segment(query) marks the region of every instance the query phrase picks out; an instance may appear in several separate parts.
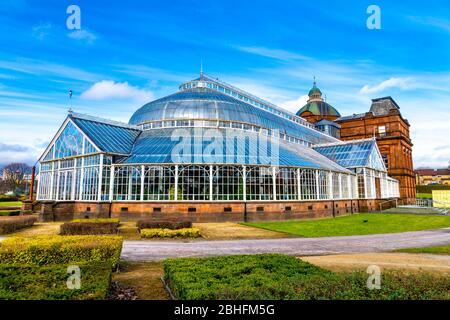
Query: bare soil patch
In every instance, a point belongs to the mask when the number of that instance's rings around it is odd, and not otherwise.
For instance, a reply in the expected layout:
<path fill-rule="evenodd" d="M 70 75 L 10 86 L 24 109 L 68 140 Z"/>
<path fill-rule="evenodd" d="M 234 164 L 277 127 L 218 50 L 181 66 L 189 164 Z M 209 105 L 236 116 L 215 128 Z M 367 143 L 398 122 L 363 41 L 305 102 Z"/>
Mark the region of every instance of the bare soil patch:
<path fill-rule="evenodd" d="M 122 287 L 131 288 L 136 295 L 137 300 L 166 300 L 169 298 L 161 280 L 161 276 L 163 276 L 163 269 L 162 262 L 146 262 L 144 263 L 122 263 L 120 270 L 113 274 L 113 281 L 116 281 Z"/>
<path fill-rule="evenodd" d="M 257 228 L 246 226 L 236 223 L 228 222 L 223 223 L 194 223 L 192 227 L 199 228 L 201 233 L 202 237 L 208 240 L 227 240 L 250 239 L 267 239 L 280 238 L 293 237 L 284 233 L 273 231 Z"/>
<path fill-rule="evenodd" d="M 301 257 L 302 260 L 306 261 L 332 271 L 353 271 L 366 270 L 369 265 L 375 265 L 379 266 L 381 270 L 396 270 L 412 272 L 437 272 L 445 274 L 450 274 L 450 256 L 423 254 L 399 253 L 363 253 L 359 254 L 347 254 L 320 256 L 311 256 Z"/>
<path fill-rule="evenodd" d="M 63 222 L 47 222 L 45 223 L 35 223 L 32 227 L 12 233 L 7 235 L 7 236 L 11 236 L 30 237 L 42 235 L 58 235 L 60 231 L 60 226 Z"/>

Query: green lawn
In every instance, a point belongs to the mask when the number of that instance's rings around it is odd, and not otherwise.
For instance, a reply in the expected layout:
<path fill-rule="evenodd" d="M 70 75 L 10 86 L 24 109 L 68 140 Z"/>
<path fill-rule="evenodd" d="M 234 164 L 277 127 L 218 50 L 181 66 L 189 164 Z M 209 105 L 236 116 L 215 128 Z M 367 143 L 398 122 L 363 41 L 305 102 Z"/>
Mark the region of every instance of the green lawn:
<path fill-rule="evenodd" d="M 412 248 L 397 250 L 398 252 L 417 253 L 424 253 L 437 254 L 450 255 L 450 245 L 446 245 L 448 246 L 436 246 L 432 247 L 416 248 Z"/>
<path fill-rule="evenodd" d="M 18 201 L 8 201 L 4 202 L 0 202 L 0 207 L 17 206 L 21 206 L 22 204 L 22 202 Z"/>
<path fill-rule="evenodd" d="M 278 222 L 263 222 L 245 223 L 245 225 L 291 234 L 303 237 L 345 236 L 348 235 L 361 235 L 387 233 L 393 233 L 450 227 L 450 216 L 426 216 L 402 214 L 393 214 L 365 213 L 341 217 L 311 220 L 280 221 Z"/>

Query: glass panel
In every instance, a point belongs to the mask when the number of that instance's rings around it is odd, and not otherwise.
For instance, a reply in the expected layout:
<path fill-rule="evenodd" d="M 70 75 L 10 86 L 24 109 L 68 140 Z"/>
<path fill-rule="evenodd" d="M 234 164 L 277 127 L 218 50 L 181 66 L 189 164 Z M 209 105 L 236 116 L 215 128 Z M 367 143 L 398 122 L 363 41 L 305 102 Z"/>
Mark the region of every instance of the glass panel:
<path fill-rule="evenodd" d="M 254 167 L 252 168 L 247 168 L 246 177 L 246 186 L 247 200 L 273 200 L 273 177 L 272 168 L 266 167 Z"/>
<path fill-rule="evenodd" d="M 55 143 L 56 151 L 55 158 L 60 158 L 74 156 L 82 154 L 83 136 L 75 126 L 70 122 L 68 123 L 63 131 L 56 141 Z"/>
<path fill-rule="evenodd" d="M 180 166 L 178 176 L 178 194 L 182 196 L 182 200 L 210 200 L 209 187 L 209 167 L 195 166 Z"/>
<path fill-rule="evenodd" d="M 230 166 L 214 166 L 213 171 L 213 200 L 243 200 L 243 188 L 242 167 Z"/>

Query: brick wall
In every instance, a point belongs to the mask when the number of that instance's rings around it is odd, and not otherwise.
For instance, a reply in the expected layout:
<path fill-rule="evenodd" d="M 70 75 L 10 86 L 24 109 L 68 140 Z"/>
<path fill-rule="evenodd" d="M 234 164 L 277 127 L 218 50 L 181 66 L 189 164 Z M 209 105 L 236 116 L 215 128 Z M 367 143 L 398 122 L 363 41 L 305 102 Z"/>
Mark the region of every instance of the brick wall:
<path fill-rule="evenodd" d="M 327 217 L 346 215 L 362 211 L 376 210 L 376 201 L 344 200 L 333 201 L 327 200 L 325 201 L 303 202 L 294 201 L 290 202 L 226 202 L 116 202 L 112 203 L 106 202 L 75 202 L 71 201 L 63 202 L 39 202 L 34 204 L 34 212 L 38 207 L 42 221 L 64 221 L 76 218 L 103 218 L 110 217 L 119 218 L 123 221 L 147 218 L 156 220 L 167 219 L 187 219 L 196 222 L 209 222 L 275 220 L 280 220 Z"/>

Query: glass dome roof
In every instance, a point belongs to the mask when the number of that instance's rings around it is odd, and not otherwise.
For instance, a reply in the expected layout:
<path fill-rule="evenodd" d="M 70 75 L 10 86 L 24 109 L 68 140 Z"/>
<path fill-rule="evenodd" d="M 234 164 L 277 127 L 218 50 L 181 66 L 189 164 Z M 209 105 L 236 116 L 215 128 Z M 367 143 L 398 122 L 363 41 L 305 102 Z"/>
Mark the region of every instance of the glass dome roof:
<path fill-rule="evenodd" d="M 329 136 L 315 130 L 274 114 L 221 93 L 205 88 L 197 88 L 178 92 L 146 104 L 135 112 L 130 119 L 129 124 L 134 125 L 140 125 L 147 122 L 163 120 L 184 119 L 199 119 L 212 120 L 237 121 L 256 125 L 268 129 L 274 129 L 312 143 L 313 144 L 323 143 L 337 141 Z"/>

